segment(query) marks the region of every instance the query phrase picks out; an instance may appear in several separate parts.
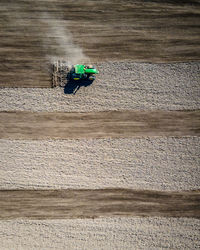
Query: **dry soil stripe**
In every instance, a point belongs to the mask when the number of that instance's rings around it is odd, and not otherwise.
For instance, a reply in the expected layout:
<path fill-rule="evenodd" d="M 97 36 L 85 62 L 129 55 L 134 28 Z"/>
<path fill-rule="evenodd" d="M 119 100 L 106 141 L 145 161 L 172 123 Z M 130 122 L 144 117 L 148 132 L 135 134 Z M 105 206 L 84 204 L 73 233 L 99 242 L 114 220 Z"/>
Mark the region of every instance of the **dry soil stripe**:
<path fill-rule="evenodd" d="M 200 191 L 177 192 L 145 191 L 141 190 L 122 189 L 76 190 L 72 190 L 67 190 L 0 190 L 0 219 L 28 218 L 33 219 L 53 219 L 76 218 L 108 217 L 113 216 L 155 216 L 178 217 L 193 217 L 200 218 Z"/>
<path fill-rule="evenodd" d="M 0 138 L 3 139 L 55 139 L 104 138 L 136 137 L 149 136 L 199 136 L 200 132 L 200 110 L 194 111 L 116 111 L 81 113 L 68 113 L 64 112 L 54 113 L 40 112 L 36 113 L 30 112 L 0 112 Z"/>

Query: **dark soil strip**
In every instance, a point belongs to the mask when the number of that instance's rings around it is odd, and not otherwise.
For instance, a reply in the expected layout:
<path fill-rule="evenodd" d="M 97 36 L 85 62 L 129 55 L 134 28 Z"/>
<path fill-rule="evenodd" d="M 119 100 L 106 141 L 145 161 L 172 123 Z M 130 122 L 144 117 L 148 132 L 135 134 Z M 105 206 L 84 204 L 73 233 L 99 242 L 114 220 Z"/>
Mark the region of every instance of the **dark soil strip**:
<path fill-rule="evenodd" d="M 68 139 L 91 138 L 109 138 L 132 137 L 161 136 L 200 136 L 200 110 L 194 111 L 118 111 L 96 112 L 86 113 L 44 112 L 0 112 L 0 139 Z"/>
<path fill-rule="evenodd" d="M 0 219 L 13 219 L 18 218 L 41 219 L 54 219 L 77 218 L 89 218 L 119 216 L 154 216 L 177 217 L 189 217 L 200 218 L 200 191 L 174 192 L 151 191 L 124 189 L 100 189 L 95 190 L 91 189 L 86 190 L 81 190 L 2 190 L 0 192 Z"/>

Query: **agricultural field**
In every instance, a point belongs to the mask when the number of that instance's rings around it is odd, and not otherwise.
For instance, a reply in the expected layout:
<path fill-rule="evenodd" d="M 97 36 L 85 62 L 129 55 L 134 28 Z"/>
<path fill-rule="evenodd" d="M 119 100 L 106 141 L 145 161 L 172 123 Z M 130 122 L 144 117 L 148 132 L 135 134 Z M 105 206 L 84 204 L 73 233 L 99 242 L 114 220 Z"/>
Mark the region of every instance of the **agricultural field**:
<path fill-rule="evenodd" d="M 0 17 L 0 249 L 156 249 L 160 248 L 177 249 L 200 249 L 200 73 L 200 1 L 158 0 L 104 0 L 100 1 L 92 0 L 44 0 L 40 1 L 22 0 L 1 0 Z M 58 60 L 64 60 L 69 66 L 77 63 L 94 64 L 100 73 L 90 86 L 82 86 L 75 92 L 73 86 L 51 88 L 53 63 Z"/>
<path fill-rule="evenodd" d="M 150 1 L 140 0 L 104 0 L 100 1 L 92 0 L 49 0 L 35 1 L 29 0 L 25 1 L 21 0 L 1 0 L 0 19 L 0 86 L 15 87 L 51 87 L 51 64 L 54 60 L 63 58 L 72 63 L 89 62 L 93 63 L 111 61 L 124 61 L 145 62 L 169 62 L 198 61 L 200 54 L 199 35 L 200 31 L 199 22 L 199 1 L 195 0 L 186 1 L 174 0 L 170 1 L 154 0 Z"/>

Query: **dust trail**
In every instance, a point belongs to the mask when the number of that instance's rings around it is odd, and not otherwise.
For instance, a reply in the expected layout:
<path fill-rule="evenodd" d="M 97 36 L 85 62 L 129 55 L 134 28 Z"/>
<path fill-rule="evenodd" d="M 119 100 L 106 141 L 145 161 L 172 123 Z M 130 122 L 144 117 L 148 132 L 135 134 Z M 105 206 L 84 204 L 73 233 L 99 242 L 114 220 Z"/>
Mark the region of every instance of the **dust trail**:
<path fill-rule="evenodd" d="M 46 35 L 44 39 L 43 40 L 43 46 L 47 46 L 49 49 L 49 51 L 47 51 L 46 58 L 52 63 L 53 63 L 58 60 L 65 61 L 69 65 L 71 65 L 81 63 L 89 63 L 90 61 L 88 57 L 84 54 L 82 49 L 78 45 L 74 44 L 72 35 L 70 31 L 66 26 L 67 26 L 67 21 L 63 20 L 60 20 L 56 19 L 48 14 L 43 14 L 42 17 L 42 22 L 45 26 L 44 31 Z"/>

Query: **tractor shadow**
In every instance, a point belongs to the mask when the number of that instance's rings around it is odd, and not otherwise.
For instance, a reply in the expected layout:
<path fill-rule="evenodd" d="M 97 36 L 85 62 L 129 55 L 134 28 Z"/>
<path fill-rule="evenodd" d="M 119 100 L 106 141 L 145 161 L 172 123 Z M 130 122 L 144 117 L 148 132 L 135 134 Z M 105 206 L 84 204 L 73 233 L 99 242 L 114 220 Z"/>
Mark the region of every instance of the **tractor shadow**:
<path fill-rule="evenodd" d="M 67 94 L 71 94 L 75 95 L 80 88 L 82 87 L 86 87 L 92 84 L 94 82 L 90 80 L 89 80 L 73 81 L 75 80 L 68 79 L 67 83 L 64 88 L 64 93 Z"/>

